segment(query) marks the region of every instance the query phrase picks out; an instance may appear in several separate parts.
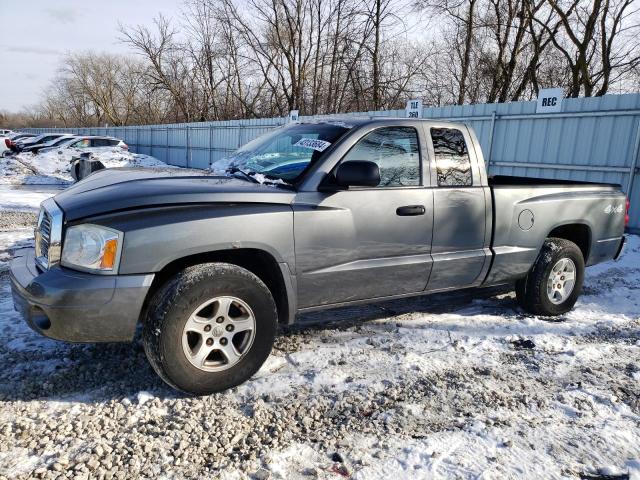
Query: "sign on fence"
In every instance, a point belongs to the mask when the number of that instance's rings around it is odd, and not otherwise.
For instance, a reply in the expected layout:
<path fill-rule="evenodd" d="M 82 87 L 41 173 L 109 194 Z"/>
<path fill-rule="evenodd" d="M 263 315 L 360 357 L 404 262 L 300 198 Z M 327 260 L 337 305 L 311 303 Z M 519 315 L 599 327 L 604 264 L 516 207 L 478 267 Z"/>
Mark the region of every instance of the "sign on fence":
<path fill-rule="evenodd" d="M 291 110 L 289 114 L 288 122 L 290 123 L 293 122 L 297 122 L 299 118 L 299 110 Z"/>
<path fill-rule="evenodd" d="M 422 101 L 419 99 L 412 99 L 407 101 L 406 110 L 406 116 L 409 118 L 422 118 Z"/>
<path fill-rule="evenodd" d="M 561 112 L 562 101 L 564 92 L 562 88 L 551 88 L 547 89 L 540 89 L 537 101 L 536 113 L 556 113 Z"/>

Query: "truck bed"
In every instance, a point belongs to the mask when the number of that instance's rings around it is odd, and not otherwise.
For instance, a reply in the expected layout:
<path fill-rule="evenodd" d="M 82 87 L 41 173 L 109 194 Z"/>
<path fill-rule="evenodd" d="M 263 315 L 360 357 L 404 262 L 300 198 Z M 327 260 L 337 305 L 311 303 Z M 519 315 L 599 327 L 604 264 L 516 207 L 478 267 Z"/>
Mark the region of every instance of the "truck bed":
<path fill-rule="evenodd" d="M 582 249 L 586 266 L 613 258 L 618 250 L 624 233 L 625 197 L 617 185 L 611 184 L 506 176 L 492 176 L 488 181 L 493 201 L 493 218 L 491 248 L 493 255 L 492 264 L 484 285 L 498 284 L 507 280 L 522 277 L 527 273 L 535 261 L 545 239 L 555 234 L 571 239 Z"/>

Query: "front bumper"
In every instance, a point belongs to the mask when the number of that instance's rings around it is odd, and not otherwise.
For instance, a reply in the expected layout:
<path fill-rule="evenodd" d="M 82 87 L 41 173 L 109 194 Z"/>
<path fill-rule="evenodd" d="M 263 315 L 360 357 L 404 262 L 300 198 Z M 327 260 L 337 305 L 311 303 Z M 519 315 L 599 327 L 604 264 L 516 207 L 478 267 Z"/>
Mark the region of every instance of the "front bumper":
<path fill-rule="evenodd" d="M 154 274 L 140 275 L 97 275 L 56 267 L 44 272 L 39 271 L 36 266 L 34 249 L 23 249 L 17 251 L 11 265 L 11 283 L 14 306 L 32 329 L 44 336 L 60 340 L 75 342 L 119 342 L 132 340 L 145 298 L 154 278 Z"/>

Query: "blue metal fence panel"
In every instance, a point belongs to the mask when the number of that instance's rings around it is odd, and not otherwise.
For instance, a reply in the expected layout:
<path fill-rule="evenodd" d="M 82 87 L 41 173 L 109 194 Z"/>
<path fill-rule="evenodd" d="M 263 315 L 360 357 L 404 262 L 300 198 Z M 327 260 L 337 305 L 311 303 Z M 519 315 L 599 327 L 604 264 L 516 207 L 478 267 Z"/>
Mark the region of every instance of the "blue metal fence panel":
<path fill-rule="evenodd" d="M 535 114 L 536 102 L 520 102 L 437 107 L 424 107 L 423 117 L 463 122 L 474 128 L 479 139 L 491 174 L 511 175 L 614 183 L 621 184 L 626 193 L 633 184 L 631 195 L 631 228 L 640 231 L 640 175 L 634 175 L 640 168 L 640 93 L 589 98 L 564 99 L 561 112 L 553 114 Z M 249 141 L 286 122 L 286 118 L 268 118 L 126 127 L 63 129 L 30 129 L 35 132 L 60 131 L 83 134 L 108 135 L 121 138 L 130 145 L 131 151 L 153 156 L 168 163 L 185 167 L 206 168 Z M 340 116 L 382 116 L 405 117 L 404 110 L 348 113 Z M 300 119 L 323 118 L 328 116 L 313 116 Z"/>

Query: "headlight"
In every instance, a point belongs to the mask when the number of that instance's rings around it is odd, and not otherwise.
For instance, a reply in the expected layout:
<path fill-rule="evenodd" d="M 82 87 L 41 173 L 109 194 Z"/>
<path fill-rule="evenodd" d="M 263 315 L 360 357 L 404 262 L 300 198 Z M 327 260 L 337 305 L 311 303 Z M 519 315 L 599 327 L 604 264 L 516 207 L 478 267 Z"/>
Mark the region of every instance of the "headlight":
<path fill-rule="evenodd" d="M 98 273 L 116 273 L 117 269 L 122 241 L 122 233 L 105 227 L 89 224 L 84 224 L 71 227 L 67 230 L 63 246 L 61 264 L 65 266 L 82 270 L 94 271 Z"/>

